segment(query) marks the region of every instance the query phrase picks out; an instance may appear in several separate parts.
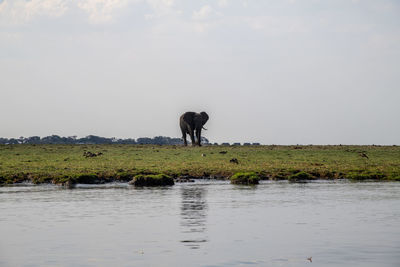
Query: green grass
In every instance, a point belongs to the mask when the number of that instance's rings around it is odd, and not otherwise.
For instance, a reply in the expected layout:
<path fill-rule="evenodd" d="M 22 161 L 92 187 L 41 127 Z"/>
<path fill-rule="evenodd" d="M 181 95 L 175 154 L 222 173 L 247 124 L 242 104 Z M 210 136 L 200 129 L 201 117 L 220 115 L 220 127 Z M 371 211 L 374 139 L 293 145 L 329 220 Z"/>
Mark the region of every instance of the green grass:
<path fill-rule="evenodd" d="M 347 178 L 355 180 L 373 179 L 378 180 L 400 180 L 400 147 L 395 146 L 233 146 L 185 147 L 179 146 L 132 145 L 0 145 L 0 184 L 7 184 L 28 181 L 35 183 L 49 183 L 62 184 L 68 181 L 87 183 L 102 183 L 114 181 L 121 181 L 128 182 L 135 176 L 141 174 L 165 174 L 175 178 L 181 176 L 227 178 L 238 172 L 254 172 L 263 179 L 287 179 L 296 173 L 303 172 L 308 173 L 311 179 L 334 179 Z M 103 155 L 87 158 L 83 154 L 86 150 L 95 153 L 102 152 Z M 231 158 L 238 158 L 239 164 L 230 163 Z M 362 156 L 362 152 L 368 155 L 368 159 Z M 218 153 L 227 150 L 226 154 Z"/>

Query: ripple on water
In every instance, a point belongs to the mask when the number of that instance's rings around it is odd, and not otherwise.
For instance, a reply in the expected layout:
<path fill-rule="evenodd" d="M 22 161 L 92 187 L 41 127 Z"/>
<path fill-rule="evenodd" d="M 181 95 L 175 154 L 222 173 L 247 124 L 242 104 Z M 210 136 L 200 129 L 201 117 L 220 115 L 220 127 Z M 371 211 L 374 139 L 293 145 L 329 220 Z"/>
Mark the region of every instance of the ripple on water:
<path fill-rule="evenodd" d="M 89 266 L 124 265 L 174 266 L 179 265 L 222 266 L 241 265 L 301 266 L 311 263 L 306 259 L 312 255 L 313 262 L 321 266 L 395 266 L 400 260 L 400 230 L 398 226 L 400 219 L 400 183 L 350 183 L 343 181 L 319 181 L 302 184 L 283 182 L 262 181 L 259 185 L 252 187 L 232 185 L 227 181 L 203 180 L 188 184 L 180 184 L 166 188 L 147 188 L 137 189 L 125 183 L 98 185 L 77 185 L 74 190 L 51 185 L 24 185 L 0 188 L 0 204 L 1 208 L 0 225 L 0 266 L 39 265 L 85 265 Z"/>

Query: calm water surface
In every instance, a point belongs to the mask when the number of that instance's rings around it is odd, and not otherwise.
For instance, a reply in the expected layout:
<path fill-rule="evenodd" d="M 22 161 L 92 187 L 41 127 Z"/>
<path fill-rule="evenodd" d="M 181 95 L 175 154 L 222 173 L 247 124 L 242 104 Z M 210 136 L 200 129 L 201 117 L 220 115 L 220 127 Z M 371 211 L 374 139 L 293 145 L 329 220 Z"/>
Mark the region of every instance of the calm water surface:
<path fill-rule="evenodd" d="M 293 184 L 285 182 L 265 182 L 255 187 L 237 186 L 224 182 L 200 180 L 190 184 L 178 184 L 172 187 L 136 189 L 125 184 L 117 184 L 98 186 L 79 186 L 73 190 L 52 186 L 17 186 L 0 188 L 0 266 L 248 266 L 400 266 L 400 183 L 358 183 L 321 181 L 303 184 Z M 312 257 L 312 264 L 307 258 Z"/>

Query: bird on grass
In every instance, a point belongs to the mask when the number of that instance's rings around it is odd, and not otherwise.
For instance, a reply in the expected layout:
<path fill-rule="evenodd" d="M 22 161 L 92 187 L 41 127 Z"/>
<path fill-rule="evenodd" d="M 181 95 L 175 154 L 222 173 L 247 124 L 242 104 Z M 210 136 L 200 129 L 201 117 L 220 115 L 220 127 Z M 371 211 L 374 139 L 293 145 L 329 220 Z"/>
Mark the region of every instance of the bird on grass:
<path fill-rule="evenodd" d="M 359 155 L 362 157 L 369 159 L 368 155 L 367 154 L 363 152 L 359 152 Z"/>

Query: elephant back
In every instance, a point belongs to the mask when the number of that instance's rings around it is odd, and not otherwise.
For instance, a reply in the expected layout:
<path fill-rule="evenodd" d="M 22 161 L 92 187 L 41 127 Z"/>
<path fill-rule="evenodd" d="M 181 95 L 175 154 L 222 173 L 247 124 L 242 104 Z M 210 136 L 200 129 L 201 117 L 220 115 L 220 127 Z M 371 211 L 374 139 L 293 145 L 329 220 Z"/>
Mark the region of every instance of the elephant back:
<path fill-rule="evenodd" d="M 186 123 L 190 126 L 192 127 L 194 126 L 194 122 L 196 113 L 194 112 L 185 112 L 181 117 L 181 123 L 182 121 Z"/>

